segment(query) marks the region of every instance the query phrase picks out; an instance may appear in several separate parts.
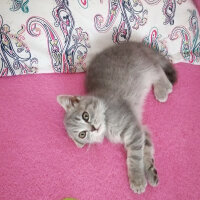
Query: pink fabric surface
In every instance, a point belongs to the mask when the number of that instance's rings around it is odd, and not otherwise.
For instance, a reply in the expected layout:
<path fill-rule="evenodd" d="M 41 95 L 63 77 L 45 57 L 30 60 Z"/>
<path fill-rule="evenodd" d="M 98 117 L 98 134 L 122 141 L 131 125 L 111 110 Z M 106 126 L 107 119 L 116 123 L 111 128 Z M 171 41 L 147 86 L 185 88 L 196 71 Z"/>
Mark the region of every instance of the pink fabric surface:
<path fill-rule="evenodd" d="M 178 82 L 175 86 L 173 92 L 166 103 L 160 103 L 155 100 L 151 91 L 146 101 L 144 116 L 144 121 L 152 132 L 152 135 L 155 146 L 155 160 L 160 179 L 160 183 L 158 187 L 154 188 L 148 186 L 145 193 L 141 195 L 134 194 L 129 188 L 126 165 L 126 154 L 122 145 L 116 144 L 112 144 L 106 140 L 101 144 L 97 144 L 93 145 L 89 148 L 78 149 L 66 134 L 63 124 L 64 110 L 56 103 L 56 96 L 59 94 L 84 94 L 84 74 L 68 75 L 31 75 L 0 79 L 0 196 L 0 200 L 14 199 L 17 200 L 60 200 L 65 197 L 74 197 L 80 200 L 98 200 L 107 199 L 111 200 L 132 199 L 138 200 L 142 199 L 155 200 L 198 200 L 200 197 L 200 185 L 199 181 L 200 173 L 200 125 L 199 121 L 200 117 L 200 70 L 199 66 L 193 66 L 185 64 L 178 64 L 176 67 L 178 71 Z"/>

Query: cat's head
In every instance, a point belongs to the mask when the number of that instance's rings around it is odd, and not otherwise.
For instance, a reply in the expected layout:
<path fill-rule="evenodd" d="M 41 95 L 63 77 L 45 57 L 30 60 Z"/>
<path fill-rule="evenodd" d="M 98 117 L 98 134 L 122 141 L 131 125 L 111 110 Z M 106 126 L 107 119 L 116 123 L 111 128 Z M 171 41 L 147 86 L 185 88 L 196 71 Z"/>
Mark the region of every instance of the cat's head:
<path fill-rule="evenodd" d="M 103 140 L 106 128 L 105 117 L 105 108 L 104 104 L 101 99 L 95 97 L 89 96 L 77 96 L 61 95 L 57 97 L 57 99 L 58 103 L 63 107 L 66 112 L 64 123 L 66 130 L 68 134 L 79 148 L 83 147 L 85 144 L 89 144 L 93 143 L 102 142 Z"/>

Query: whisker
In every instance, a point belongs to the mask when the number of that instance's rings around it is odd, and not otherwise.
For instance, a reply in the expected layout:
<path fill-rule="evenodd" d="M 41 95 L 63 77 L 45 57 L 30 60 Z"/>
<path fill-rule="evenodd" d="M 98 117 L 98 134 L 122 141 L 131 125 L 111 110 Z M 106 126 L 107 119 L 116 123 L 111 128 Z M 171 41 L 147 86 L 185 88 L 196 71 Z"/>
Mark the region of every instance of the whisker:
<path fill-rule="evenodd" d="M 89 142 L 86 152 L 88 152 L 89 151 L 91 144 Z"/>

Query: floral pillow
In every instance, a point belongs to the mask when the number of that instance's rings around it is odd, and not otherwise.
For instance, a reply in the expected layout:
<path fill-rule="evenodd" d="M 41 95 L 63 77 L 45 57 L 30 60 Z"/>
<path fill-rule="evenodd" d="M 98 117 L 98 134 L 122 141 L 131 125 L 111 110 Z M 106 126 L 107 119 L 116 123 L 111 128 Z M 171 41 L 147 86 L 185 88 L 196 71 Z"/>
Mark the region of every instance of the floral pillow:
<path fill-rule="evenodd" d="M 191 0 L 89 0 L 12 0 L 1 0 L 0 15 L 0 77 L 22 74 L 43 73 L 68 73 L 81 72 L 85 71 L 93 56 L 109 46 L 129 41 L 139 41 L 168 57 L 173 62 L 185 62 L 200 65 L 200 44 L 199 25 L 200 21 L 198 12 Z"/>

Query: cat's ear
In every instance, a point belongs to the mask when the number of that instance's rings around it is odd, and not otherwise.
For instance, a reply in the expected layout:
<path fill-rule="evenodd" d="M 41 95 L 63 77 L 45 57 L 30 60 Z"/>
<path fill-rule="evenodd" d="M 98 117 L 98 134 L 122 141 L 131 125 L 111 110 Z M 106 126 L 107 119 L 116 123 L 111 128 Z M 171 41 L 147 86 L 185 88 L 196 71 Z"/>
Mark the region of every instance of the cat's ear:
<path fill-rule="evenodd" d="M 59 95 L 58 97 L 57 95 L 57 102 L 63 107 L 65 111 L 70 110 L 70 109 L 75 107 L 79 104 L 80 100 L 81 97 L 79 96 L 63 95 Z"/>

